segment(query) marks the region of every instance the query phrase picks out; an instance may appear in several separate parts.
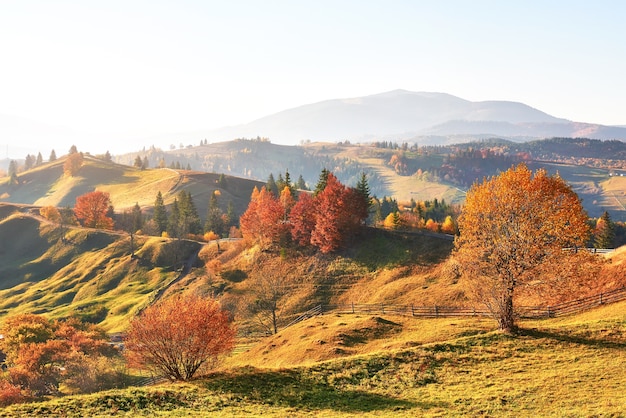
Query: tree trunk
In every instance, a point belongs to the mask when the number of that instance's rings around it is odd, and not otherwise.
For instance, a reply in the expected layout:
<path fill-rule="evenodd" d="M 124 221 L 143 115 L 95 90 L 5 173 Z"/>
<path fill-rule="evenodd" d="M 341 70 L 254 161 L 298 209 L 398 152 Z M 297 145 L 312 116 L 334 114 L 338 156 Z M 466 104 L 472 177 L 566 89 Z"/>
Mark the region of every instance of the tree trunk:
<path fill-rule="evenodd" d="M 514 333 L 516 330 L 513 305 L 513 289 L 509 288 L 505 293 L 501 302 L 500 307 L 500 312 L 498 312 L 498 318 L 497 318 L 500 330 L 501 330 L 507 333 Z"/>

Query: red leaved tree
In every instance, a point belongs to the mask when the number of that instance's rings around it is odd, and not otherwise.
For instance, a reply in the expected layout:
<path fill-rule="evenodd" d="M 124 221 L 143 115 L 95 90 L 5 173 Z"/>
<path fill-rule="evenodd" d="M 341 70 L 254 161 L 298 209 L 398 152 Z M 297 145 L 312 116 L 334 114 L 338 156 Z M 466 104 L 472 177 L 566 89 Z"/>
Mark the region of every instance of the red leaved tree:
<path fill-rule="evenodd" d="M 314 200 L 310 194 L 303 192 L 299 194 L 298 200 L 290 212 L 290 219 L 291 233 L 293 241 L 302 246 L 307 246 L 311 244 L 311 233 L 315 227 L 317 210 L 314 203 Z"/>
<path fill-rule="evenodd" d="M 125 341 L 125 355 L 131 365 L 150 370 L 156 374 L 164 376 L 172 380 L 189 380 L 198 372 L 206 371 L 215 366 L 219 355 L 229 352 L 234 346 L 235 330 L 229 320 L 227 312 L 221 309 L 218 303 L 211 299 L 203 299 L 194 295 L 179 295 L 147 308 L 131 322 Z"/>
<path fill-rule="evenodd" d="M 52 321 L 41 315 L 24 314 L 7 318 L 0 332 L 4 336 L 0 341 L 0 348 L 6 355 L 10 384 L 37 394 L 57 393 L 62 382 L 67 389 L 79 392 L 90 392 L 112 387 L 117 384 L 117 372 L 111 368 L 114 364 L 117 351 L 109 345 L 107 335 L 95 325 L 83 323 L 76 319 L 70 319 L 63 321 Z"/>
<path fill-rule="evenodd" d="M 258 242 L 261 246 L 266 248 L 278 243 L 283 235 L 285 229 L 284 216 L 285 210 L 279 200 L 270 192 L 264 187 L 259 191 L 255 188 L 251 197 L 251 201 L 246 212 L 240 217 L 240 225 L 243 236 Z"/>
<path fill-rule="evenodd" d="M 315 205 L 317 209 L 316 225 L 311 234 L 311 243 L 316 246 L 324 253 L 335 251 L 361 226 L 367 217 L 367 204 L 360 193 L 356 189 L 348 188 L 341 184 L 333 174 L 329 172 L 325 187 L 315 198 Z"/>
<path fill-rule="evenodd" d="M 94 191 L 80 196 L 77 198 L 74 210 L 75 215 L 85 227 L 104 229 L 113 229 L 113 219 L 108 216 L 111 204 L 110 196 L 108 192 Z"/>

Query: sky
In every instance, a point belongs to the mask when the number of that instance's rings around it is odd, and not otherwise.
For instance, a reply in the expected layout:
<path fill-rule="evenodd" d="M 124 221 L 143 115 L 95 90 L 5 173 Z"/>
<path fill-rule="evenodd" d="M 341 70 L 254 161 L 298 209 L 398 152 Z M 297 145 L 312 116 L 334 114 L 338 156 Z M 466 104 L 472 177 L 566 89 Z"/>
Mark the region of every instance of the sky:
<path fill-rule="evenodd" d="M 45 138 L 47 128 L 52 127 L 48 143 L 70 130 L 90 139 L 93 152 L 138 150 L 142 139 L 166 133 L 186 132 L 245 123 L 289 108 L 330 99 L 359 97 L 397 89 L 448 93 L 471 101 L 504 100 L 521 102 L 557 117 L 576 121 L 626 126 L 626 1 L 512 1 L 288 0 L 171 1 L 151 0 L 41 0 L 0 0 L 0 115 L 38 122 Z M 13 145 L 6 134 L 0 146 Z"/>

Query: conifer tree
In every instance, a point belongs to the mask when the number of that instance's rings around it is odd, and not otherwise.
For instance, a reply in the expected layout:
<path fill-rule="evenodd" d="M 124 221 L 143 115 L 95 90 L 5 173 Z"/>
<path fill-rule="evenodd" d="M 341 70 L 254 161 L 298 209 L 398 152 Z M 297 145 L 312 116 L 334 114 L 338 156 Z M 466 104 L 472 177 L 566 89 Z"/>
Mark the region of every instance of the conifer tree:
<path fill-rule="evenodd" d="M 325 189 L 327 184 L 328 178 L 330 171 L 325 168 L 324 167 L 320 174 L 319 179 L 316 185 L 314 192 L 314 196 L 316 196 Z"/>
<path fill-rule="evenodd" d="M 307 190 L 306 184 L 304 180 L 302 175 L 300 175 L 296 183 L 296 188 L 299 190 Z"/>
<path fill-rule="evenodd" d="M 597 220 L 595 230 L 594 229 L 595 243 L 594 241 L 595 248 L 606 249 L 610 248 L 614 248 L 615 228 L 608 211 L 604 211 L 601 217 Z"/>
<path fill-rule="evenodd" d="M 266 189 L 271 192 L 276 196 L 278 196 L 278 187 L 273 175 L 273 173 L 270 173 L 266 185 Z"/>
<path fill-rule="evenodd" d="M 160 236 L 164 231 L 167 231 L 168 223 L 168 218 L 161 191 L 160 190 L 157 194 L 155 201 L 153 214 L 153 218 L 157 226 L 158 232 Z"/>
<path fill-rule="evenodd" d="M 49 157 L 49 162 L 54 162 L 57 158 L 56 154 L 54 149 L 52 149 Z"/>
<path fill-rule="evenodd" d="M 211 195 L 209 202 L 204 229 L 205 232 L 209 232 L 211 231 L 220 236 L 222 236 L 224 232 L 225 226 L 222 217 L 222 212 L 220 208 L 219 208 L 217 196 L 214 191 Z"/>

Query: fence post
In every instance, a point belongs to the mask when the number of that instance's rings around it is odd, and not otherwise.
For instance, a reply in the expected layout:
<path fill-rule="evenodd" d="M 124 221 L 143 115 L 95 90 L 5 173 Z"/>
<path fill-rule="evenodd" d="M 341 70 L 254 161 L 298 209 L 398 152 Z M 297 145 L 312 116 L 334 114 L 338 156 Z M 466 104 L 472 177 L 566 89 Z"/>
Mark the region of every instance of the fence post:
<path fill-rule="evenodd" d="M 415 314 L 414 306 L 412 303 L 411 308 L 412 315 L 414 318 Z"/>
<path fill-rule="evenodd" d="M 438 318 L 438 308 L 436 304 L 434 307 L 435 313 L 435 317 Z"/>
<path fill-rule="evenodd" d="M 603 293 L 600 293 L 600 304 L 603 304 Z"/>
<path fill-rule="evenodd" d="M 384 303 L 381 303 L 381 309 L 383 315 L 385 312 L 384 307 Z"/>
<path fill-rule="evenodd" d="M 351 302 L 352 314 L 356 313 L 355 312 L 354 307 L 354 302 Z"/>
<path fill-rule="evenodd" d="M 552 310 L 551 312 L 551 308 L 549 305 L 547 308 L 547 313 L 549 318 L 553 317 Z"/>

